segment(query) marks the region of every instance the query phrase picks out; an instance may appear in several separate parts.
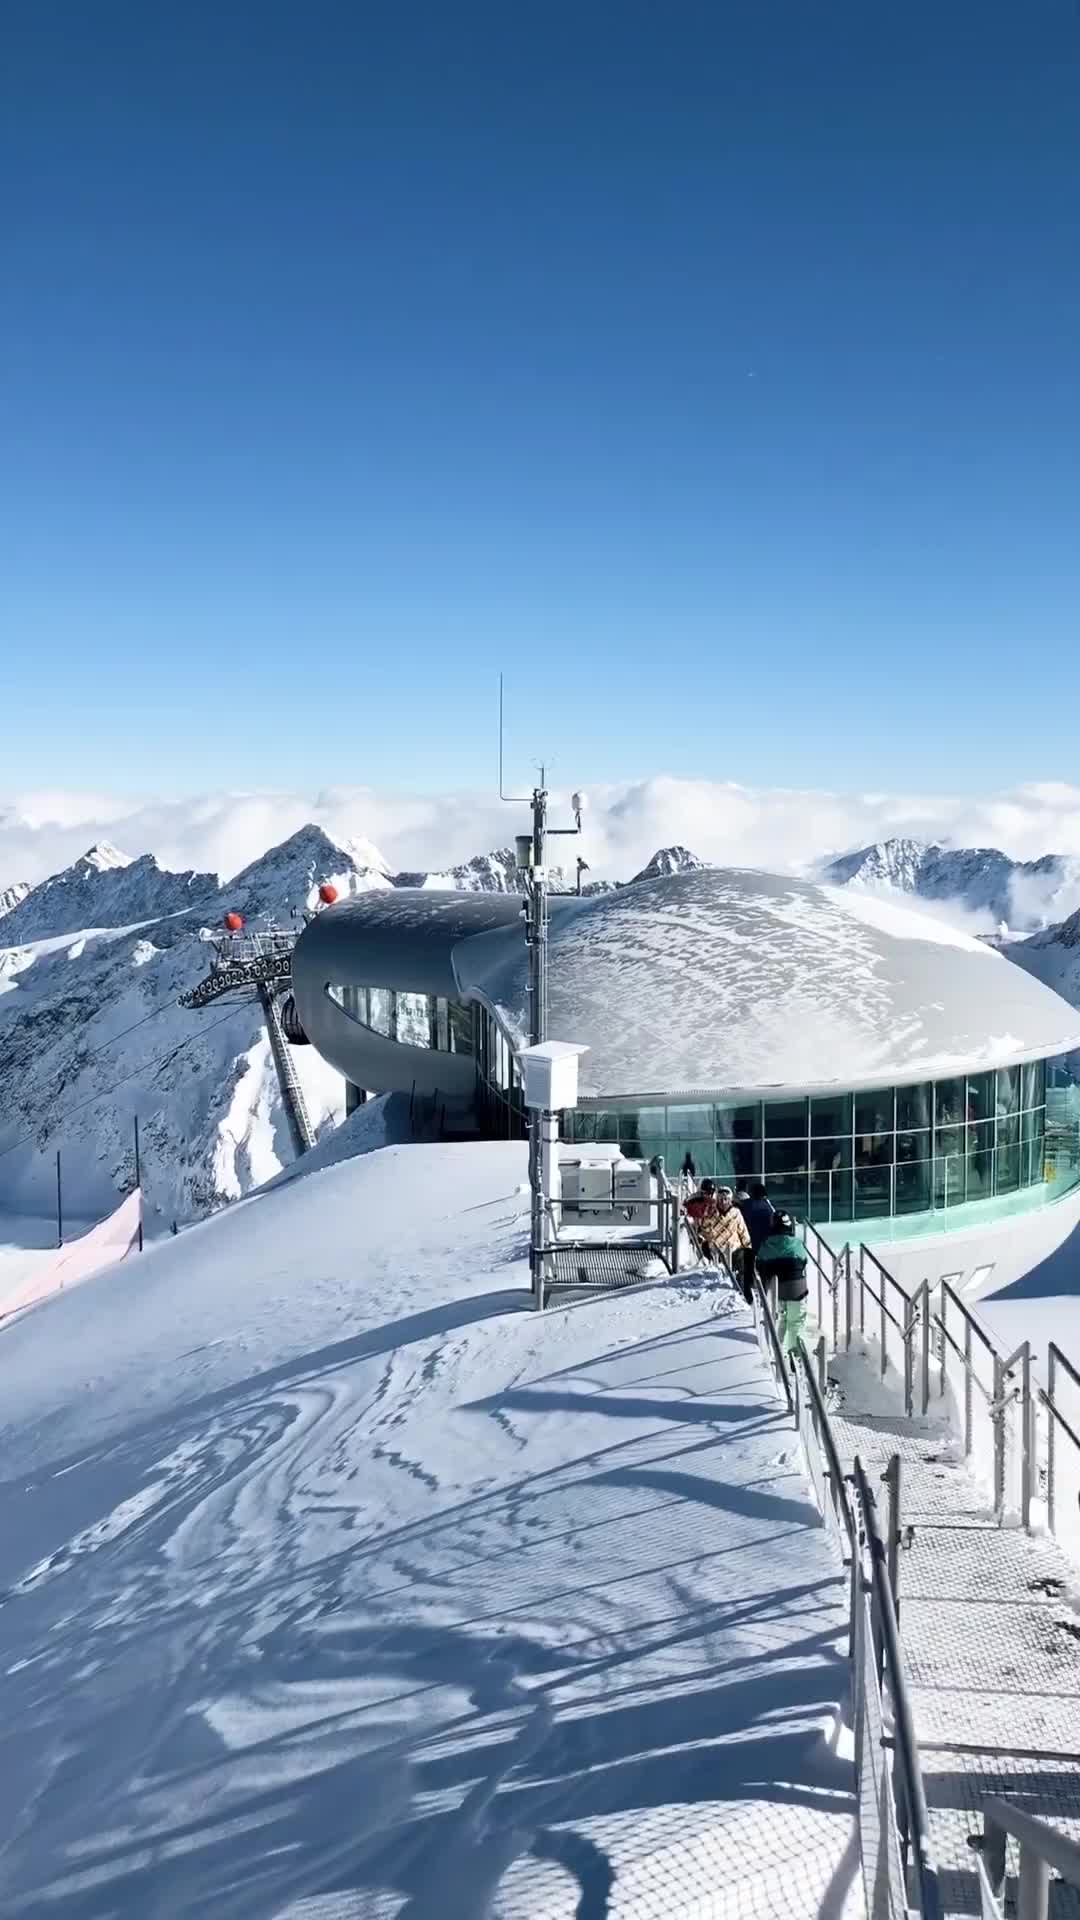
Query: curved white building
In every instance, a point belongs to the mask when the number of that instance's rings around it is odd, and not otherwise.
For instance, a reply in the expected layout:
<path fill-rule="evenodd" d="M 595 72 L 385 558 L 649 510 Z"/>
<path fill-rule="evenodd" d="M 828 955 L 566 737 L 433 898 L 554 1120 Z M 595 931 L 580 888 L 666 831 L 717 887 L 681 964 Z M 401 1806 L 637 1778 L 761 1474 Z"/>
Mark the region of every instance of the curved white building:
<path fill-rule="evenodd" d="M 580 1109 L 568 1117 L 572 1139 L 619 1140 L 627 1153 L 663 1154 L 670 1169 L 690 1154 L 699 1175 L 766 1180 L 775 1199 L 812 1218 L 840 1222 L 939 1213 L 968 1222 L 972 1205 L 999 1211 L 1052 1199 L 1076 1178 L 1075 1130 L 1062 1057 L 1080 1046 L 1080 1016 L 1054 993 L 986 945 L 920 912 L 852 891 L 752 871 L 707 870 L 646 880 L 604 895 L 551 900 L 549 1036 L 584 1043 Z M 323 1054 L 360 1086 L 476 1096 L 490 1131 L 517 1131 L 521 1118 L 514 1053 L 528 1036 L 527 958 L 519 897 L 398 890 L 361 896 L 322 913 L 304 932 L 294 954 L 294 994 L 304 1030 Z"/>

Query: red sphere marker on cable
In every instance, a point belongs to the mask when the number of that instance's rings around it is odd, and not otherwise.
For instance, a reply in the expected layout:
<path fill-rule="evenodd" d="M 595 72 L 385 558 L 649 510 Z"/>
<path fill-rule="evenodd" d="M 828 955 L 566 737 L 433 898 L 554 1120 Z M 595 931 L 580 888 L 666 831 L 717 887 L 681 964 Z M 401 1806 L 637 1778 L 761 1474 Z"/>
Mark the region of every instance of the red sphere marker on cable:
<path fill-rule="evenodd" d="M 234 910 L 230 910 L 224 916 L 224 924 L 227 930 L 233 933 L 239 932 L 243 927 L 244 923 L 243 916 Z"/>
<path fill-rule="evenodd" d="M 318 896 L 323 905 L 332 905 L 338 898 L 338 888 L 331 882 L 323 882 L 318 889 Z"/>

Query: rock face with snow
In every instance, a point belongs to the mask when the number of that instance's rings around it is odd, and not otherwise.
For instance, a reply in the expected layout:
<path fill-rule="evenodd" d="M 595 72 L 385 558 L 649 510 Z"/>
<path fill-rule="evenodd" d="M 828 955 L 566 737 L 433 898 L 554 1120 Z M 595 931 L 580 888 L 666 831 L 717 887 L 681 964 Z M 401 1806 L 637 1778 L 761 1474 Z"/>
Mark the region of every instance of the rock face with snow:
<path fill-rule="evenodd" d="M 517 866 L 514 848 L 501 848 L 488 853 L 476 855 L 467 861 L 440 871 L 402 871 L 392 876 L 392 884 L 397 887 L 496 893 L 519 893 L 523 891 L 522 878 Z M 565 872 L 560 867 L 549 867 L 550 884 L 555 891 L 570 891 L 570 883 Z"/>
<path fill-rule="evenodd" d="M 325 880 L 335 885 L 341 895 L 388 887 L 392 882 L 376 867 L 358 865 L 352 855 L 317 826 L 310 823 L 234 876 L 220 891 L 230 906 L 251 921 L 266 913 L 280 917 L 311 903 L 314 889 Z"/>
<path fill-rule="evenodd" d="M 969 912 L 985 914 L 1021 931 L 1045 926 L 1080 904 L 1080 860 L 1051 854 L 1029 862 L 1017 862 L 995 848 L 952 848 L 908 838 L 896 838 L 849 853 L 825 865 L 821 877 L 830 883 L 873 890 L 890 889 L 937 902 L 954 902 Z"/>
<path fill-rule="evenodd" d="M 31 890 L 29 883 L 23 882 L 16 882 L 9 886 L 0 890 L 0 919 L 25 899 Z"/>
<path fill-rule="evenodd" d="M 165 874 L 151 858 L 128 861 L 89 857 L 29 894 L 0 924 L 0 1208 L 37 1214 L 49 1210 L 55 1151 L 62 1153 L 66 1205 L 72 1216 L 106 1212 L 133 1179 L 133 1118 L 140 1119 L 142 1165 L 150 1228 L 203 1215 L 274 1175 L 292 1156 L 261 1012 L 255 1000 L 187 1012 L 176 1001 L 206 974 L 211 956 L 198 936 L 201 923 L 219 927 L 225 910 L 237 907 L 252 924 L 269 917 L 284 925 L 313 901 L 318 883 L 332 878 L 342 894 L 389 885 L 383 874 L 365 866 L 310 825 L 264 855 L 222 888 L 214 875 Z M 344 1084 L 310 1047 L 293 1054 L 316 1128 L 341 1118 Z"/>
<path fill-rule="evenodd" d="M 635 876 L 631 884 L 654 878 L 703 870 L 709 864 L 682 845 L 673 845 L 656 851 L 643 869 Z"/>
<path fill-rule="evenodd" d="M 468 861 L 441 871 L 406 870 L 392 875 L 392 883 L 396 887 L 507 893 L 522 891 L 513 848 L 501 848 L 488 853 L 475 855 Z"/>
<path fill-rule="evenodd" d="M 0 935 L 5 945 L 41 940 L 92 927 L 117 927 L 182 911 L 217 893 L 220 884 L 217 875 L 190 870 L 178 873 L 161 868 L 150 853 L 133 860 L 107 843 L 99 843 L 67 868 L 24 892 L 3 916 Z"/>

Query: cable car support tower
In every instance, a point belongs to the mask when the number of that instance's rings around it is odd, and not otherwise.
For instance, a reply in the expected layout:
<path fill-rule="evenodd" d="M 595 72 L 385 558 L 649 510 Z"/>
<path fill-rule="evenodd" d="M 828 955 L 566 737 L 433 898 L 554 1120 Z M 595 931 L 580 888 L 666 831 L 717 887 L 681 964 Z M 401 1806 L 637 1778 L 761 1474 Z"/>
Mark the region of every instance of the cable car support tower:
<path fill-rule="evenodd" d="M 297 933 L 272 926 L 247 933 L 240 913 L 226 913 L 223 932 L 211 940 L 215 956 L 209 973 L 195 988 L 180 996 L 180 1005 L 197 1011 L 220 1001 L 244 1002 L 256 997 L 260 1003 L 277 1075 L 286 1119 L 295 1154 L 299 1157 L 315 1145 L 315 1135 L 292 1058 L 283 1020 L 290 1025 L 291 997 L 280 1007 L 278 997 L 286 993 L 292 978 L 292 956 Z"/>

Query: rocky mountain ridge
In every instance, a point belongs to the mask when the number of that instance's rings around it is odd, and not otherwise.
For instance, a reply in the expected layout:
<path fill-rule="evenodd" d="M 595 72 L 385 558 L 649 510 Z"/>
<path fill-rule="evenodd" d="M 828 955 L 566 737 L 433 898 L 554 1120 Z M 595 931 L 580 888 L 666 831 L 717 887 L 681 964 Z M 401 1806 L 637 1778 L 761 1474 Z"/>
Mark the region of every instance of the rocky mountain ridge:
<path fill-rule="evenodd" d="M 950 848 L 939 843 L 899 837 L 862 848 L 826 863 L 820 877 L 831 884 L 893 890 L 942 904 L 952 902 L 970 913 L 981 914 L 1016 931 L 1032 931 L 1058 922 L 1080 905 L 1080 859 L 1051 853 L 1031 861 L 1015 861 L 996 848 Z"/>

